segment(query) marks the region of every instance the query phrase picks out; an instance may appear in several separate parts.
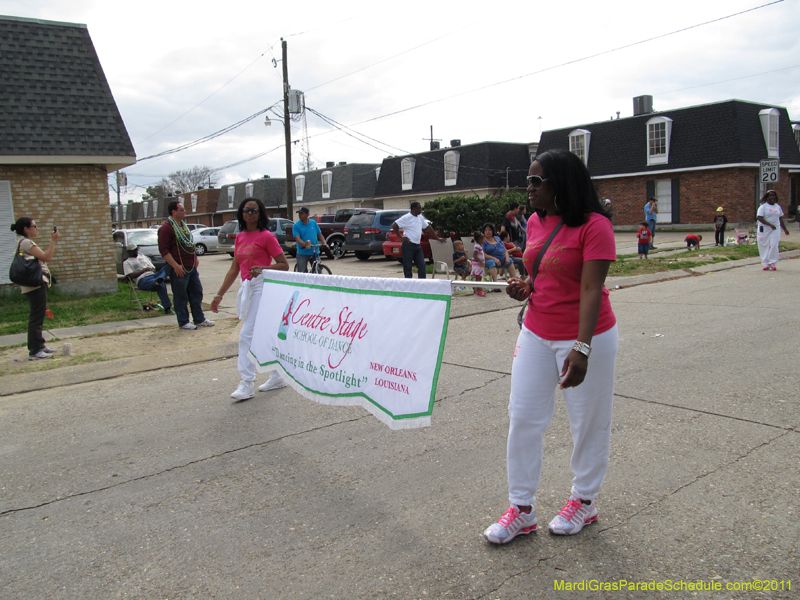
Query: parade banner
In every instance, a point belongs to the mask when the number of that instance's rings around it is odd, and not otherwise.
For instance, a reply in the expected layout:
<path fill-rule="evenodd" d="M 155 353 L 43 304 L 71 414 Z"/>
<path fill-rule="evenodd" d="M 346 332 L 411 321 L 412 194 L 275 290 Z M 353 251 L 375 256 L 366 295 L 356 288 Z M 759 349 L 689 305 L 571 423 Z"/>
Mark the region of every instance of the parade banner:
<path fill-rule="evenodd" d="M 393 430 L 429 426 L 445 343 L 451 299 L 451 282 L 446 280 L 393 279 L 304 274 L 264 270 L 264 283 L 250 355 L 260 371 L 278 370 L 298 393 L 319 403 L 344 406 L 361 405 Z"/>

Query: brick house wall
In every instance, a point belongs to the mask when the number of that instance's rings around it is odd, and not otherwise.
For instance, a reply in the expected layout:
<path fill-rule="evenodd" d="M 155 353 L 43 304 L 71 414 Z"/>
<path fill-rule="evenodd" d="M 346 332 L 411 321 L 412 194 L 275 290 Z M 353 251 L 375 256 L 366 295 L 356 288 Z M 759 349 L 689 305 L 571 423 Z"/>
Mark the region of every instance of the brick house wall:
<path fill-rule="evenodd" d="M 217 215 L 217 209 L 220 193 L 220 189 L 215 188 L 198 190 L 194 192 L 183 193 L 174 198 L 182 203 L 186 209 L 186 223 L 197 223 L 209 226 L 221 226 L 225 221 L 221 215 Z M 191 198 L 193 194 L 197 196 L 196 210 L 193 210 Z M 173 197 L 165 200 L 173 201 Z"/>
<path fill-rule="evenodd" d="M 117 292 L 117 283 L 114 250 L 111 236 L 112 226 L 108 209 L 107 173 L 102 167 L 88 165 L 0 165 L 0 180 L 10 181 L 14 217 L 31 216 L 42 228 L 36 241 L 39 246 L 46 249 L 53 224 L 58 226 L 60 234 L 53 261 L 49 263 L 50 269 L 57 278 L 59 291 L 78 294 L 113 293 Z"/>
<path fill-rule="evenodd" d="M 648 198 L 648 182 L 660 179 L 677 180 L 677 192 L 679 199 L 679 212 L 678 223 L 711 226 L 718 206 L 722 206 L 730 224 L 754 222 L 758 204 L 757 199 L 758 169 L 743 167 L 737 168 L 712 169 L 630 177 L 620 177 L 594 180 L 600 199 L 611 198 L 614 214 L 614 225 L 635 227 L 644 217 L 644 206 Z M 771 187 L 778 192 L 780 206 L 787 215 L 790 201 L 790 175 L 787 169 L 781 169 L 779 182 Z"/>

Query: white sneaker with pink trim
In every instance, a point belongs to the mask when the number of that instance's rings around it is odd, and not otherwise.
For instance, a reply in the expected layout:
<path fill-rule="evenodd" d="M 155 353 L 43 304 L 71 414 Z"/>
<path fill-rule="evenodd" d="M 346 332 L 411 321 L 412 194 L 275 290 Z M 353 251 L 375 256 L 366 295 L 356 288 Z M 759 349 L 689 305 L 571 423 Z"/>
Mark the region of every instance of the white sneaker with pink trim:
<path fill-rule="evenodd" d="M 485 530 L 483 535 L 489 543 L 500 544 L 504 544 L 509 542 L 514 539 L 517 535 L 526 534 L 537 530 L 537 520 L 535 511 L 532 507 L 530 513 L 522 513 L 516 506 L 511 505 L 498 521 Z"/>
<path fill-rule="evenodd" d="M 585 500 L 575 497 L 570 497 L 569 501 L 566 505 L 550 523 L 548 528 L 551 534 L 560 535 L 573 535 L 580 532 L 584 526 L 597 521 L 598 517 L 598 510 L 594 501 Z"/>

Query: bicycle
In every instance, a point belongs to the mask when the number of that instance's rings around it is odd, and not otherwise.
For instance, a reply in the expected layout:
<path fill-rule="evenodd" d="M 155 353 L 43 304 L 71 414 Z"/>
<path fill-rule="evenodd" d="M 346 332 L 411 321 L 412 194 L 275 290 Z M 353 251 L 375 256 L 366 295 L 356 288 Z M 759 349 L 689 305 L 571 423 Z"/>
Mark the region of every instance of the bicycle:
<path fill-rule="evenodd" d="M 309 262 L 309 272 L 312 274 L 332 274 L 331 270 L 321 262 L 321 256 L 319 250 L 320 244 L 312 244 L 311 247 L 315 250 Z M 298 272 L 297 264 L 295 264 L 294 271 Z"/>

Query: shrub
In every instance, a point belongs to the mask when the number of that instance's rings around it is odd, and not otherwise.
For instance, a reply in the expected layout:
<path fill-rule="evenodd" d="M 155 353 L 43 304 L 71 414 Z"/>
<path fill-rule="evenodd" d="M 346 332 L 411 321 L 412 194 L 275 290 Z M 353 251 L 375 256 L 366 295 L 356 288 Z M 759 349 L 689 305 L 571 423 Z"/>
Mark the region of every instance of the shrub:
<path fill-rule="evenodd" d="M 437 198 L 426 203 L 424 207 L 425 218 L 432 222 L 436 229 L 449 233 L 454 233 L 458 236 L 469 236 L 475 231 L 481 229 L 484 223 L 489 222 L 493 223 L 498 231 L 511 202 L 522 204 L 527 202 L 527 195 L 524 191 L 515 190 L 504 191 L 500 196 L 488 195 L 481 197 L 477 195 L 456 195 Z"/>

